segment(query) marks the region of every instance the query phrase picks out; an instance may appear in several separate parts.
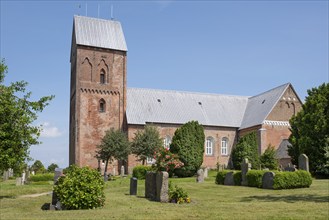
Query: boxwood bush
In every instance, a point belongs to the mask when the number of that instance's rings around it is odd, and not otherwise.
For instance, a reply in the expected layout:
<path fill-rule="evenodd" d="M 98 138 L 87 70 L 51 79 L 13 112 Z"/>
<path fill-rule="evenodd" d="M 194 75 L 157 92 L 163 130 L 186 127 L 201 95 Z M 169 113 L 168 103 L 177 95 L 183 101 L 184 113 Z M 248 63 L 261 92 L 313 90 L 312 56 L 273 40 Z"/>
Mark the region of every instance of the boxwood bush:
<path fill-rule="evenodd" d="M 33 182 L 50 181 L 54 181 L 54 173 L 46 173 L 44 174 L 40 174 L 32 175 L 29 177 L 29 181 Z"/>
<path fill-rule="evenodd" d="M 252 187 L 256 187 L 261 188 L 262 186 L 262 178 L 265 173 L 269 171 L 261 170 L 249 170 L 246 175 L 247 180 L 248 182 L 248 186 Z"/>
<path fill-rule="evenodd" d="M 54 190 L 60 201 L 62 205 L 67 209 L 90 209 L 99 207 L 103 206 L 105 201 L 104 186 L 104 181 L 102 177 L 98 171 L 90 168 L 91 167 L 84 167 L 80 168 L 72 164 L 66 171 L 65 176 L 61 176 L 58 181 L 56 185 L 54 186 Z"/>
<path fill-rule="evenodd" d="M 133 172 L 132 176 L 137 178 L 138 179 L 145 179 L 146 173 L 147 171 L 151 171 L 152 169 L 152 167 L 150 166 L 139 165 L 133 168 Z"/>
<path fill-rule="evenodd" d="M 223 185 L 224 183 L 225 177 L 227 173 L 232 172 L 231 170 L 224 170 L 220 171 L 217 173 L 215 182 L 216 184 L 220 184 Z"/>
<path fill-rule="evenodd" d="M 274 178 L 273 188 L 276 189 L 287 189 L 300 188 L 304 188 L 309 187 L 312 183 L 312 178 L 310 173 L 306 171 L 302 170 L 297 170 L 299 171 L 291 172 L 277 172 Z"/>

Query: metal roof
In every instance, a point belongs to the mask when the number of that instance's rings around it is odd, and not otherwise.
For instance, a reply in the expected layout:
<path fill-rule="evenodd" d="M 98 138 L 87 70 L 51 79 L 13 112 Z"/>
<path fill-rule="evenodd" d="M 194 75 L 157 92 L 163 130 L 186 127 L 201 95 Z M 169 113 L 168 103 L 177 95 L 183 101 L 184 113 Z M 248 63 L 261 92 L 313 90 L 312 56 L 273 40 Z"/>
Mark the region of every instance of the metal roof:
<path fill-rule="evenodd" d="M 127 48 L 125 39 L 122 28 L 120 22 L 112 20 L 107 20 L 95 18 L 80 16 L 74 16 L 74 22 L 73 26 L 75 35 L 75 41 L 77 45 L 81 45 L 90 46 L 123 51 L 127 51 Z"/>
<path fill-rule="evenodd" d="M 270 113 L 285 91 L 290 85 L 290 83 L 288 83 L 272 89 L 268 91 L 255 96 L 249 98 L 247 106 L 244 115 L 240 128 L 241 129 L 242 129 L 262 124 L 267 117 Z"/>
<path fill-rule="evenodd" d="M 248 100 L 248 96 L 235 96 L 212 94 L 208 94 L 188 92 L 147 89 L 134 88 L 129 88 L 127 92 L 127 109 L 126 113 L 128 124 L 144 124 L 148 122 L 159 123 L 182 124 L 192 120 L 196 120 L 201 124 L 210 126 L 239 127 L 241 123 Z"/>

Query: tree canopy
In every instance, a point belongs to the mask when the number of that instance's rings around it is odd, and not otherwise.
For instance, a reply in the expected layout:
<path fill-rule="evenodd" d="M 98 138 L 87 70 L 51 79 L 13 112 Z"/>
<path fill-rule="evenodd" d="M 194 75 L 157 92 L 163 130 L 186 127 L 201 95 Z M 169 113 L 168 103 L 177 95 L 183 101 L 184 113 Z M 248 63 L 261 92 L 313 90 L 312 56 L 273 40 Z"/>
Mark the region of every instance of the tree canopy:
<path fill-rule="evenodd" d="M 177 154 L 180 161 L 184 163 L 184 166 L 175 170 L 175 174 L 181 177 L 193 176 L 201 166 L 203 162 L 203 158 L 205 137 L 204 130 L 203 126 L 196 121 L 191 121 L 178 128 L 175 132 L 170 149 L 171 152 Z"/>
<path fill-rule="evenodd" d="M 292 159 L 292 164 L 298 165 L 298 155 L 305 153 L 309 158 L 309 162 L 310 170 L 313 174 L 317 174 L 329 176 L 329 83 L 324 83 L 318 87 L 308 90 L 308 94 L 300 112 L 298 112 L 296 116 L 292 117 L 290 121 L 291 127 L 291 135 L 289 140 L 292 145 L 288 148 L 288 152 Z"/>
<path fill-rule="evenodd" d="M 251 132 L 247 134 L 240 138 L 236 146 L 233 148 L 232 153 L 232 160 L 234 169 L 239 170 L 241 169 L 241 162 L 242 162 L 244 158 L 248 158 L 250 163 L 252 164 L 252 168 L 255 169 L 259 169 L 259 160 L 258 149 L 257 136 L 256 132 Z"/>
<path fill-rule="evenodd" d="M 161 137 L 160 136 L 159 132 L 156 127 L 150 125 L 146 125 L 143 131 L 137 131 L 134 138 L 132 142 L 132 153 L 138 156 L 143 165 L 145 165 L 145 162 L 148 157 L 152 157 L 154 156 L 154 152 L 159 150 L 158 149 L 163 146 Z"/>
<path fill-rule="evenodd" d="M 46 170 L 43 164 L 40 160 L 36 160 L 31 167 L 31 170 L 35 172 L 36 173 L 42 173 L 46 171 Z"/>
<path fill-rule="evenodd" d="M 97 158 L 105 161 L 105 166 L 104 177 L 106 174 L 108 164 L 108 162 L 112 162 L 114 159 L 119 160 L 126 161 L 130 152 L 130 144 L 129 142 L 126 134 L 120 130 L 116 130 L 113 128 L 109 129 L 111 130 L 106 131 L 105 135 L 101 141 L 100 145 L 97 146 L 96 155 Z"/>
<path fill-rule="evenodd" d="M 262 166 L 262 168 L 267 168 L 271 170 L 276 170 L 278 167 L 278 161 L 275 157 L 276 151 L 274 147 L 274 146 L 269 145 L 265 151 L 260 157 L 260 162 Z"/>
<path fill-rule="evenodd" d="M 54 172 L 56 168 L 60 167 L 56 164 L 54 163 L 52 163 L 47 167 L 47 171 L 50 172 Z"/>
<path fill-rule="evenodd" d="M 14 169 L 14 172 L 21 172 L 22 167 L 24 166 L 25 160 L 29 159 L 29 147 L 40 143 L 38 140 L 41 130 L 41 126 L 33 125 L 33 123 L 37 118 L 37 113 L 42 112 L 44 108 L 48 105 L 50 100 L 54 98 L 54 96 L 45 96 L 36 101 L 30 101 L 31 92 L 27 92 L 26 89 L 28 83 L 24 81 L 12 82 L 7 87 L 4 83 L 5 77 L 9 70 L 5 64 L 5 62 L 3 58 L 0 63 L 0 171 L 4 171 L 10 168 Z"/>

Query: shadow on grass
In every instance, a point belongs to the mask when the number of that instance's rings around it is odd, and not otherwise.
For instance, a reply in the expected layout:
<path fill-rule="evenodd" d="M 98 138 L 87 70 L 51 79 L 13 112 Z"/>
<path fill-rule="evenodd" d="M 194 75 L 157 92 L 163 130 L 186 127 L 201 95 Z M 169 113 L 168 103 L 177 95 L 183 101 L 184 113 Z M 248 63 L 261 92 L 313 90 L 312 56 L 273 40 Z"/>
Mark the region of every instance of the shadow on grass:
<path fill-rule="evenodd" d="M 17 197 L 13 196 L 0 196 L 0 200 L 3 199 L 7 199 L 5 198 L 10 199 L 15 199 Z"/>
<path fill-rule="evenodd" d="M 41 210 L 49 210 L 50 208 L 50 203 L 45 203 L 41 206 Z"/>
<path fill-rule="evenodd" d="M 281 201 L 291 203 L 299 202 L 301 201 L 316 202 L 320 203 L 325 202 L 329 202 L 329 196 L 325 196 L 307 195 L 301 195 L 281 196 L 275 196 L 268 195 L 264 196 L 252 196 L 246 197 L 241 200 L 241 202 L 248 202 L 256 200 L 260 201 L 271 202 L 277 202 Z"/>

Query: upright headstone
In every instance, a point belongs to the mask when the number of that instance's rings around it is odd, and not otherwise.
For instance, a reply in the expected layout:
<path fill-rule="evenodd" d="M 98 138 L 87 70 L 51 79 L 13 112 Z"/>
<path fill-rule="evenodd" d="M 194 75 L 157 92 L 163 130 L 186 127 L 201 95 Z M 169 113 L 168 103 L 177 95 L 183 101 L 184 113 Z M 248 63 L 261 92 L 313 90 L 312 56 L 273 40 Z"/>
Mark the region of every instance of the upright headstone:
<path fill-rule="evenodd" d="M 301 154 L 298 158 L 298 167 L 300 170 L 304 170 L 309 172 L 309 159 L 306 154 Z"/>
<path fill-rule="evenodd" d="M 232 171 L 233 172 L 229 172 L 225 175 L 224 184 L 225 185 L 234 185 L 234 172 Z"/>
<path fill-rule="evenodd" d="M 204 178 L 208 178 L 208 167 L 205 167 L 204 170 Z"/>
<path fill-rule="evenodd" d="M 12 168 L 9 168 L 8 170 L 8 174 L 9 178 L 14 176 L 14 172 Z"/>
<path fill-rule="evenodd" d="M 168 172 L 158 172 L 156 176 L 156 195 L 157 193 L 156 201 L 163 202 L 167 202 L 169 201 L 168 188 L 168 180 L 169 176 Z"/>
<path fill-rule="evenodd" d="M 247 186 L 248 184 L 248 182 L 246 176 L 247 172 L 251 169 L 251 165 L 248 160 L 248 158 L 244 158 L 243 162 L 242 160 L 241 169 L 242 180 L 241 185 L 243 186 Z"/>
<path fill-rule="evenodd" d="M 120 175 L 121 173 L 121 177 L 123 177 L 125 173 L 125 169 L 124 166 L 121 166 L 121 171 Z"/>
<path fill-rule="evenodd" d="M 60 201 L 59 200 L 55 192 L 53 190 L 52 197 L 52 201 L 50 205 L 50 210 L 56 210 L 61 209 Z M 59 178 L 59 177 L 63 175 L 63 169 L 61 168 L 57 168 L 55 169 L 54 180 L 54 185 L 56 185 Z"/>
<path fill-rule="evenodd" d="M 26 175 L 25 170 L 22 174 L 22 185 L 24 185 L 26 181 Z"/>
<path fill-rule="evenodd" d="M 267 189 L 273 189 L 273 186 L 275 174 L 274 172 L 267 172 L 263 175 L 262 180 L 262 188 Z"/>
<path fill-rule="evenodd" d="M 147 171 L 149 172 L 146 173 L 145 184 L 145 198 L 148 198 L 153 201 L 156 200 L 156 172 Z"/>
<path fill-rule="evenodd" d="M 137 195 L 137 178 L 133 177 L 131 178 L 130 179 L 130 195 Z"/>
<path fill-rule="evenodd" d="M 22 177 L 18 177 L 17 179 L 16 177 L 16 186 L 20 186 L 24 184 L 22 184 L 23 180 L 22 182 Z"/>
<path fill-rule="evenodd" d="M 111 175 L 116 176 L 116 170 L 113 166 L 112 173 L 113 174 Z"/>
<path fill-rule="evenodd" d="M 197 172 L 197 175 L 196 182 L 200 183 L 204 182 L 204 174 L 203 169 L 199 169 Z"/>
<path fill-rule="evenodd" d="M 3 176 L 3 180 L 5 181 L 9 179 L 9 171 L 4 171 Z"/>

